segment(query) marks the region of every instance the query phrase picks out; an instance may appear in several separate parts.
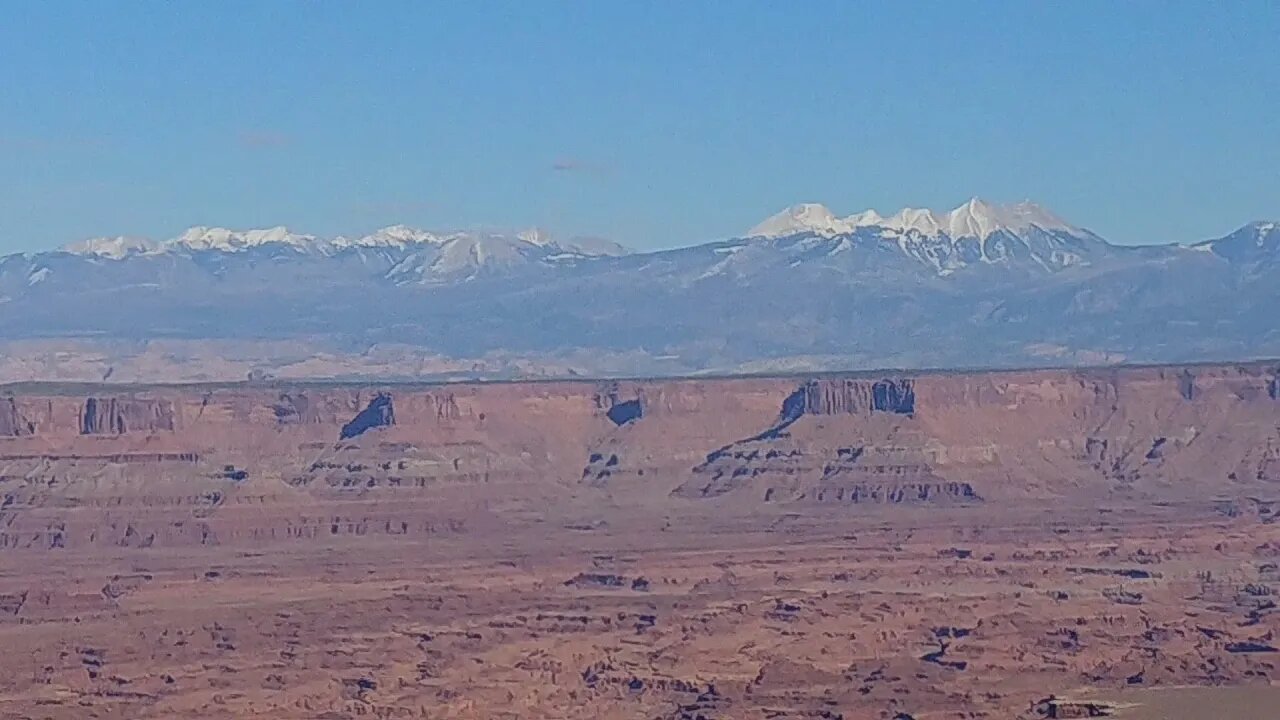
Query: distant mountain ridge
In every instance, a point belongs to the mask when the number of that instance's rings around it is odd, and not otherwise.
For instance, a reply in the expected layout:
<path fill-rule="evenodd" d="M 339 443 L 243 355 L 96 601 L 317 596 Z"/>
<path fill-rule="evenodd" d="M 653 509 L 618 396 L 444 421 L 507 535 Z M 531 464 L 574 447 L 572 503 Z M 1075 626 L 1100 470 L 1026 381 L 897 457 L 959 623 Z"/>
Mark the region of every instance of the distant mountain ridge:
<path fill-rule="evenodd" d="M 445 245 L 461 242 L 473 244 L 485 242 L 555 248 L 585 255 L 617 255 L 629 252 L 625 247 L 604 240 L 589 238 L 560 241 L 535 228 L 511 234 L 461 232 L 437 233 L 402 225 L 392 225 L 353 240 L 345 237 L 323 238 L 314 235 L 294 233 L 284 226 L 239 231 L 218 227 L 194 226 L 168 241 L 158 242 L 136 237 L 107 237 L 93 238 L 65 245 L 61 250 L 78 255 L 91 255 L 113 259 L 121 259 L 127 256 L 183 251 L 203 251 L 238 252 L 256 247 L 278 245 L 304 252 L 330 253 L 343 249 L 385 247 L 404 248 L 419 245 Z"/>
<path fill-rule="evenodd" d="M 768 218 L 747 232 L 750 237 L 779 238 L 809 234 L 826 238 L 839 237 L 860 238 L 896 245 L 907 255 L 943 274 L 949 273 L 969 264 L 1027 260 L 1049 270 L 1080 264 L 1109 247 L 1105 241 L 1090 231 L 1071 225 L 1043 207 L 1029 201 L 1011 205 L 994 205 L 975 197 L 951 211 L 905 208 L 886 218 L 872 209 L 841 218 L 820 204 L 803 204 L 790 207 Z"/>
<path fill-rule="evenodd" d="M 824 234 L 848 234 L 861 227 L 877 227 L 900 232 L 913 231 L 928 235 L 947 234 L 954 237 L 971 237 L 984 238 L 997 231 L 1019 233 L 1035 227 L 1045 231 L 1060 231 L 1078 235 L 1093 234 L 1069 224 L 1045 208 L 1028 200 L 1012 205 L 995 205 L 975 197 L 951 211 L 943 212 L 927 209 L 905 208 L 890 216 L 883 216 L 874 210 L 868 210 L 842 218 L 837 217 L 822 204 L 806 203 L 792 206 L 772 216 L 748 231 L 747 235 L 777 237 L 808 231 Z"/>
<path fill-rule="evenodd" d="M 389 343 L 499 376 L 529 373 L 651 374 L 896 367 L 1014 366 L 1132 361 L 1171 362 L 1280 356 L 1280 330 L 1272 309 L 1280 306 L 1280 230 L 1275 222 L 1253 222 L 1221 238 L 1188 245 L 1117 246 L 1031 202 L 997 205 L 975 198 L 949 211 L 906 209 L 887 216 L 870 210 L 841 218 L 816 204 L 797 205 L 771 216 L 736 238 L 663 251 L 633 253 L 601 239 L 558 239 L 538 230 L 517 233 L 435 232 L 397 225 L 356 238 L 325 238 L 281 228 L 240 231 L 198 226 L 162 242 L 126 237 L 92 239 L 55 251 L 0 257 L 0 341 L 78 342 L 84 348 L 112 341 L 286 342 L 338 357 L 356 357 Z M 20 366 L 38 374 L 52 361 L 45 357 Z M 101 350 L 106 363 L 118 352 Z"/>

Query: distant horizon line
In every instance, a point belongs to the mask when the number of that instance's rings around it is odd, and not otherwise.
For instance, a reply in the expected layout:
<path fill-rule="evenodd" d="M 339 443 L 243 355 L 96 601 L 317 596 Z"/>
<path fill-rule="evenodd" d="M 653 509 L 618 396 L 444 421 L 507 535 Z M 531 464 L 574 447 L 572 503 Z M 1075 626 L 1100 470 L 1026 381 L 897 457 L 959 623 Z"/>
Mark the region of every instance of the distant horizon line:
<path fill-rule="evenodd" d="M 753 380 L 810 378 L 815 379 L 856 376 L 860 378 L 899 374 L 907 379 L 941 375 L 984 376 L 1002 374 L 1055 372 L 1094 373 L 1171 369 L 1217 368 L 1225 367 L 1257 369 L 1264 371 L 1280 372 L 1280 356 L 1256 356 L 1237 359 L 1211 359 L 1176 362 L 1119 362 L 1115 363 L 999 365 L 852 368 L 836 370 L 739 372 L 711 370 L 701 373 L 674 375 L 565 375 L 423 379 L 322 377 L 278 378 L 226 380 L 156 382 L 128 382 L 53 380 L 28 380 L 0 383 L 0 391 L 12 392 L 23 389 L 48 389 L 52 392 L 80 392 L 87 388 L 138 389 L 267 389 L 297 387 L 378 387 L 401 388 L 479 385 L 597 383 L 632 382 L 690 382 L 712 380 Z"/>
<path fill-rule="evenodd" d="M 433 229 L 403 222 L 381 225 L 361 234 L 323 234 L 295 230 L 288 224 L 263 225 L 238 229 L 222 225 L 198 224 L 187 226 L 177 233 L 156 241 L 153 236 L 142 234 L 96 235 L 84 237 L 41 249 L 0 253 L 0 257 L 64 252 L 84 255 L 85 249 L 76 249 L 77 244 L 87 247 L 95 241 L 145 243 L 158 250 L 166 246 L 178 245 L 185 235 L 197 230 L 209 232 L 222 231 L 236 235 L 279 232 L 288 236 L 322 242 L 348 241 L 351 247 L 360 247 L 359 241 L 375 237 L 387 231 L 401 230 L 448 239 L 455 237 L 489 237 L 524 240 L 525 235 L 536 234 L 554 241 L 596 241 L 615 245 L 631 254 L 648 254 L 695 247 L 713 243 L 762 237 L 752 232 L 767 222 L 797 209 L 808 208 L 829 209 L 825 203 L 803 202 L 789 205 L 743 232 L 650 249 L 630 247 L 598 234 L 576 234 L 564 235 L 538 224 L 521 227 L 497 225 L 478 225 L 457 229 Z M 949 212 L 928 208 L 904 207 L 894 215 L 884 217 L 872 209 L 834 219 L 845 220 L 873 214 L 881 221 L 888 221 L 905 213 L 927 213 L 937 217 L 957 212 L 976 202 L 998 210 L 1028 207 L 1043 211 L 1059 219 L 1047 207 L 1029 199 L 1007 204 L 990 203 L 977 195 Z M 1257 218 L 1235 226 L 1224 234 L 1187 241 L 1162 241 L 1128 244 L 1116 243 L 1082 225 L 1066 224 L 1089 233 L 1113 247 L 1191 247 L 1222 238 L 1250 227 L 1280 225 L 1280 220 Z M 831 236 L 853 234 L 864 227 L 895 229 L 880 222 L 869 222 L 844 232 L 835 232 Z M 259 244 L 274 244 L 297 245 L 279 240 L 270 240 Z M 804 229 L 773 236 L 775 237 L 804 234 Z"/>

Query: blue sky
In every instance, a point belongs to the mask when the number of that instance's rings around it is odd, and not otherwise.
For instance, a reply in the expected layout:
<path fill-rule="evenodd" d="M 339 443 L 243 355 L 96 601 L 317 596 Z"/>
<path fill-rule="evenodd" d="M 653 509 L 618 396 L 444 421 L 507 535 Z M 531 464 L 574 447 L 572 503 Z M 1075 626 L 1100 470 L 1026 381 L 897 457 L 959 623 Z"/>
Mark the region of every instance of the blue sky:
<path fill-rule="evenodd" d="M 840 213 L 911 206 L 953 207 L 974 194 L 996 201 L 1035 200 L 1117 242 L 1189 241 L 1220 235 L 1247 221 L 1280 215 L 1280 3 L 1266 2 L 818 2 L 328 2 L 0 2 L 0 251 L 39 249 L 94 235 L 137 234 L 163 239 L 195 223 L 245 227 L 282 224 L 316 234 L 358 233 L 397 221 L 435 229 L 544 226 L 559 234 L 599 234 L 639 248 L 668 247 L 733 235 L 792 202 L 821 201 Z"/>

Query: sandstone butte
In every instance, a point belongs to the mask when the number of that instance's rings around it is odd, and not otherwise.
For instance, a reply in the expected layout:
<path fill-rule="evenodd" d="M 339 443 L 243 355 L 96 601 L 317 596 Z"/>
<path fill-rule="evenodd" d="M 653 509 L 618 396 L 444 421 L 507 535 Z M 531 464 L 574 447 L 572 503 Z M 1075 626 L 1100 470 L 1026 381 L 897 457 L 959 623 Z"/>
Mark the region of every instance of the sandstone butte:
<path fill-rule="evenodd" d="M 11 385 L 0 393 L 0 712 L 2 718 L 727 718 L 884 719 L 1087 717 L 1114 712 L 1099 693 L 1134 687 L 1269 685 L 1280 661 L 1280 362 L 1211 365 L 1002 372 L 886 372 L 813 376 L 429 385 L 267 384 L 156 386 Z"/>

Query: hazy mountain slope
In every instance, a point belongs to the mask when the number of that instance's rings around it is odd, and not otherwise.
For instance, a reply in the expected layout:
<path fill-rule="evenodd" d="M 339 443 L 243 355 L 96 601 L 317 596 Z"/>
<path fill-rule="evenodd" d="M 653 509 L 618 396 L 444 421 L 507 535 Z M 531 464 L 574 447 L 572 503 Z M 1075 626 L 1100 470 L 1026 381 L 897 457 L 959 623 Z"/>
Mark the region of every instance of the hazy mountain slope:
<path fill-rule="evenodd" d="M 516 235 L 430 232 L 395 225 L 358 239 L 320 238 L 275 228 L 253 232 L 196 227 L 169 241 L 111 237 L 77 243 L 62 250 L 0 258 L 0 338 L 10 343 L 38 339 L 72 342 L 80 354 L 108 340 L 284 342 L 337 356 L 359 356 L 371 347 L 394 345 L 433 357 L 502 360 L 476 366 L 479 374 L 525 373 L 541 367 L 552 373 L 678 373 L 721 370 L 885 366 L 1005 366 L 1133 361 L 1179 361 L 1280 355 L 1280 334 L 1272 309 L 1280 305 L 1280 233 L 1274 223 L 1254 223 L 1222 238 L 1191 246 L 1118 247 L 1034 204 L 994 206 L 975 199 L 949 212 L 907 209 L 885 217 L 872 210 L 841 218 L 819 205 L 794 206 L 766 220 L 740 238 L 660 252 L 631 254 L 603 240 L 558 241 L 534 230 Z M 112 363 L 120 351 L 101 348 L 101 363 Z M 48 360 L 34 360 L 22 371 L 37 374 Z M 279 363 L 267 356 L 259 363 L 269 372 Z"/>

